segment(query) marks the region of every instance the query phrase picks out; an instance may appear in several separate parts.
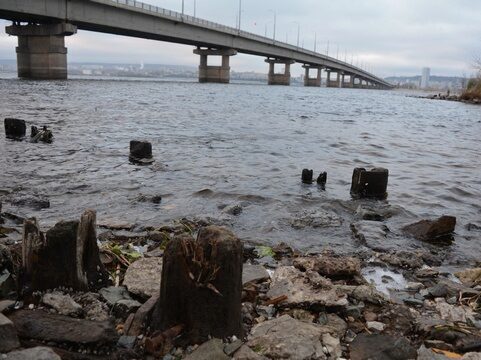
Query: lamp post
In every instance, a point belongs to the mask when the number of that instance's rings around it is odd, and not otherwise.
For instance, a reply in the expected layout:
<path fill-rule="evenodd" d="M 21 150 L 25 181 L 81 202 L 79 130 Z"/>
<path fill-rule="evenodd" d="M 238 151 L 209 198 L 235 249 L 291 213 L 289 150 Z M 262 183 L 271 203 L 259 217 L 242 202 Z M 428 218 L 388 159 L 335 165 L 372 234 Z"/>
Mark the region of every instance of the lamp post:
<path fill-rule="evenodd" d="M 317 48 L 317 33 L 315 33 L 314 46 L 314 52 L 316 52 Z"/>
<path fill-rule="evenodd" d="M 276 36 L 276 22 L 277 14 L 275 10 L 270 9 L 267 11 L 272 12 L 273 12 L 274 16 L 273 34 L 273 39 L 275 42 Z"/>
<path fill-rule="evenodd" d="M 196 0 L 194 0 L 194 17 L 196 17 Z"/>
<path fill-rule="evenodd" d="M 182 0 L 182 15 L 184 15 L 184 0 Z"/>
<path fill-rule="evenodd" d="M 242 0 L 239 0 L 239 6 L 238 23 L 238 30 L 242 29 L 241 28 L 241 21 L 242 5 Z"/>

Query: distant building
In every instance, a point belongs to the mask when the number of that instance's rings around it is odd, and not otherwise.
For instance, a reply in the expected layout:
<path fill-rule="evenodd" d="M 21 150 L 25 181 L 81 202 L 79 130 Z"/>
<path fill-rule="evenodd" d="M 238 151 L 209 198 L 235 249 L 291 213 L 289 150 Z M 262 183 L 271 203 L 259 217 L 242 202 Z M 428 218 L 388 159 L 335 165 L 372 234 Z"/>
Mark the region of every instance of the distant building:
<path fill-rule="evenodd" d="M 425 89 L 429 87 L 430 75 L 430 68 L 426 67 L 422 69 L 422 73 L 420 87 L 421 89 Z"/>

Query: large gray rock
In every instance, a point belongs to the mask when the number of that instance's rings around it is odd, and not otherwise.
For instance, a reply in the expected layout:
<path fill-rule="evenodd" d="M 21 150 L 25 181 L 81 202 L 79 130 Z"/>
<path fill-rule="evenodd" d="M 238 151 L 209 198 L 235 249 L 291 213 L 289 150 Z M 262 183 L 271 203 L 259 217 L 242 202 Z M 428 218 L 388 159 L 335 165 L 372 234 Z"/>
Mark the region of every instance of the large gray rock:
<path fill-rule="evenodd" d="M 81 306 L 72 299 L 69 295 L 65 295 L 59 292 L 53 292 L 51 293 L 47 293 L 42 297 L 42 301 L 44 304 L 49 306 L 56 310 L 59 314 L 63 315 L 72 316 L 79 316 L 83 312 Z"/>
<path fill-rule="evenodd" d="M 337 278 L 352 277 L 360 274 L 361 267 L 359 259 L 353 257 L 343 256 L 334 256 L 326 253 L 315 256 L 295 258 L 293 262 L 294 266 L 302 271 L 311 270 L 316 272 L 323 276 L 331 278 Z"/>
<path fill-rule="evenodd" d="M 380 222 L 376 221 L 360 221 L 351 224 L 351 229 L 354 235 L 359 241 L 363 245 L 375 251 L 386 251 L 394 245 L 387 242 L 387 237 L 389 230 L 387 226 Z"/>
<path fill-rule="evenodd" d="M 456 217 L 450 216 L 443 216 L 435 220 L 422 220 L 416 223 L 408 225 L 403 228 L 403 232 L 412 236 L 419 240 L 430 242 L 443 242 L 452 240 L 452 236 L 454 232 L 456 224 Z"/>
<path fill-rule="evenodd" d="M 52 349 L 46 347 L 42 347 L 37 347 L 27 349 L 15 351 L 10 353 L 6 354 L 6 360 L 62 360 L 60 356 L 55 353 Z"/>
<path fill-rule="evenodd" d="M 267 295 L 271 299 L 280 297 L 284 295 L 288 298 L 279 305 L 283 306 L 294 307 L 329 306 L 329 307 L 338 306 L 347 306 L 348 302 L 345 294 L 338 291 L 336 287 L 331 287 L 328 280 L 322 278 L 319 274 L 315 273 L 310 274 L 302 272 L 298 269 L 292 266 L 283 266 L 276 269 L 272 277 L 272 283 Z"/>
<path fill-rule="evenodd" d="M 360 334 L 354 340 L 351 344 L 350 349 L 351 360 L 408 360 L 417 358 L 417 352 L 406 338 L 399 336 L 395 337 L 386 335 L 372 334 L 374 335 Z"/>
<path fill-rule="evenodd" d="M 243 266 L 242 281 L 243 285 L 244 285 L 249 282 L 261 282 L 269 279 L 269 274 L 265 268 L 261 265 L 257 265 L 245 264 Z"/>
<path fill-rule="evenodd" d="M 138 296 L 144 299 L 147 299 L 159 293 L 160 289 L 162 268 L 162 258 L 152 257 L 154 258 L 143 258 L 136 261 L 130 265 L 125 274 L 123 285 L 126 286 L 129 292 Z"/>
<path fill-rule="evenodd" d="M 343 219 L 333 213 L 329 213 L 324 211 L 318 210 L 319 211 L 304 212 L 296 215 L 296 217 L 290 221 L 291 226 L 296 229 L 313 228 L 318 228 L 339 227 L 343 224 Z"/>
<path fill-rule="evenodd" d="M 17 333 L 13 324 L 7 317 L 0 313 L 0 353 L 8 352 L 20 346 L 19 340 L 17 336 Z"/>
<path fill-rule="evenodd" d="M 251 349 L 246 345 L 244 345 L 234 354 L 233 359 L 236 360 L 267 360 L 267 358 L 263 356 L 258 354 Z"/>
<path fill-rule="evenodd" d="M 231 358 L 225 354 L 223 348 L 224 350 L 224 345 L 222 340 L 214 338 L 206 342 L 201 345 L 192 353 L 185 357 L 185 360 L 228 360 Z"/>
<path fill-rule="evenodd" d="M 294 319 L 287 315 L 256 325 L 252 330 L 247 345 L 258 354 L 271 359 L 292 359 L 303 360 L 326 359 L 323 349 L 323 345 L 321 339 L 324 331 L 321 326 L 315 324 L 311 324 Z"/>
<path fill-rule="evenodd" d="M 99 293 L 102 297 L 107 303 L 110 307 L 113 307 L 118 301 L 123 300 L 132 300 L 132 299 L 129 293 L 125 287 L 121 286 L 118 287 L 112 286 L 104 288 L 103 288 L 99 290 Z"/>

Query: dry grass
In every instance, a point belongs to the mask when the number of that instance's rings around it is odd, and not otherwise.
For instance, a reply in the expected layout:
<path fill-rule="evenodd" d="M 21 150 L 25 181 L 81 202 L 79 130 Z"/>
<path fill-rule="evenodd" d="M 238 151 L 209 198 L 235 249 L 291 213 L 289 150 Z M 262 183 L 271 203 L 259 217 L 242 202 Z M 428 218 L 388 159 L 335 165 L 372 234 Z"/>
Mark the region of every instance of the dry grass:
<path fill-rule="evenodd" d="M 464 100 L 473 101 L 471 100 L 477 99 L 481 100 L 481 76 L 477 76 L 479 77 L 475 79 L 471 79 L 468 84 L 467 88 L 461 95 L 461 99 Z"/>

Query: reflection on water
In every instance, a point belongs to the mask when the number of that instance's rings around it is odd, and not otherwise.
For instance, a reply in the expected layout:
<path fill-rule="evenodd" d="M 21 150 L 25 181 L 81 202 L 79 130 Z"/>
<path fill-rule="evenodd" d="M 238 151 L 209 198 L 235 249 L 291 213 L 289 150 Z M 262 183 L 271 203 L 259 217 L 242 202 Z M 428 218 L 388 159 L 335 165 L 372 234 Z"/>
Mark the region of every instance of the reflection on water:
<path fill-rule="evenodd" d="M 458 217 L 456 243 L 451 250 L 455 260 L 479 255 L 481 232 L 464 229 L 468 223 L 481 224 L 481 179 L 480 160 L 481 108 L 453 102 L 442 102 L 406 97 L 402 93 L 365 90 L 287 87 L 241 84 L 222 85 L 159 81 L 73 80 L 66 82 L 34 82 L 5 79 L 0 81 L 0 117 L 19 117 L 37 125 L 49 125 L 56 138 L 52 145 L 8 141 L 0 135 L 0 189 L 12 192 L 11 197 L 26 195 L 44 195 L 50 199 L 51 208 L 42 210 L 15 206 L 6 201 L 3 209 L 41 219 L 42 224 L 49 225 L 62 218 L 77 218 L 85 208 L 96 208 L 100 219 L 114 219 L 145 225 L 157 225 L 170 219 L 189 216 L 210 216 L 228 221 L 242 238 L 265 243 L 287 242 L 299 248 L 316 250 L 331 247 L 338 251 L 355 251 L 359 245 L 352 237 L 349 225 L 360 202 L 350 201 L 349 191 L 353 167 L 383 166 L 390 170 L 388 201 L 395 213 L 386 223 L 403 247 L 421 247 L 426 245 L 399 237 L 399 227 L 420 218 L 450 214 Z M 152 142 L 156 164 L 151 167 L 139 167 L 128 164 L 128 148 L 130 139 L 145 139 Z M 292 220 L 301 213 L 315 213 L 321 211 L 342 219 L 340 226 L 292 228 Z M 300 183 L 301 170 L 305 167 L 328 172 L 326 191 Z M 240 204 L 244 210 L 239 216 L 233 216 L 221 211 L 224 205 Z M 141 195 L 162 195 L 162 203 L 158 205 L 138 200 Z"/>

